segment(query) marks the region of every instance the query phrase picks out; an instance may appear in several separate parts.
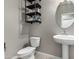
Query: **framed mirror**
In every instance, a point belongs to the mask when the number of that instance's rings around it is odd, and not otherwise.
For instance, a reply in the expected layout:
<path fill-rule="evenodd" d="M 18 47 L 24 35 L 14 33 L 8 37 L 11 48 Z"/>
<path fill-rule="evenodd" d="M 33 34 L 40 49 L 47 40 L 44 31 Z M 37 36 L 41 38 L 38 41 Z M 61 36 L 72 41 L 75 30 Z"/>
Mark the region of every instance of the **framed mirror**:
<path fill-rule="evenodd" d="M 70 27 L 71 27 L 74 22 L 74 5 L 72 1 L 67 1 L 65 2 L 66 1 L 62 2 L 58 5 L 55 16 L 56 22 L 57 24 L 60 28 L 65 30 L 66 29 Z"/>

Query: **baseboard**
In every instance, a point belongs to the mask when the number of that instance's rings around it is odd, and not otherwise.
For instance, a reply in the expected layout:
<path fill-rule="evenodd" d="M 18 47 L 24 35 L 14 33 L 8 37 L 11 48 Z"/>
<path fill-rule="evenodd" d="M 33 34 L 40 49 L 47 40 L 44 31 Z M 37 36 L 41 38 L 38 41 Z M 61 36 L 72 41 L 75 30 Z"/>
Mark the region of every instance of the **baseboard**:
<path fill-rule="evenodd" d="M 61 58 L 56 56 L 45 53 L 37 51 L 36 52 L 36 59 L 61 59 Z"/>
<path fill-rule="evenodd" d="M 35 59 L 61 59 L 61 58 L 53 55 L 42 52 L 36 51 L 35 55 Z M 11 59 L 17 59 L 17 56 L 15 56 Z M 10 57 L 6 58 L 7 59 Z"/>

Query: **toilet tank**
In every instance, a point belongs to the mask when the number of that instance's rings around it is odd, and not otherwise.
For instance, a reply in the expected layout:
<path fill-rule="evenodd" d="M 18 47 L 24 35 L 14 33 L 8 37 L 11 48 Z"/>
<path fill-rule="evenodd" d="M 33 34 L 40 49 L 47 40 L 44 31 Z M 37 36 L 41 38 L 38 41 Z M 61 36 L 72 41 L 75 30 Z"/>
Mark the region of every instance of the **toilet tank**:
<path fill-rule="evenodd" d="M 39 47 L 40 45 L 40 37 L 30 37 L 30 42 L 32 47 Z"/>

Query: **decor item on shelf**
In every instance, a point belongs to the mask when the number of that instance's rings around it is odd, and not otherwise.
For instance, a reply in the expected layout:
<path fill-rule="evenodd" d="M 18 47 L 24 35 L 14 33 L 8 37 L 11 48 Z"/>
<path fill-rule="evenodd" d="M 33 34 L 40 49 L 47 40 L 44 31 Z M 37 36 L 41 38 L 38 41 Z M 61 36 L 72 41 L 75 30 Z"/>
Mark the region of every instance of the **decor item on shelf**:
<path fill-rule="evenodd" d="M 36 16 L 35 15 L 32 17 L 34 22 L 35 19 L 36 21 Z"/>
<path fill-rule="evenodd" d="M 38 12 L 40 12 L 40 9 L 38 8 L 35 10 Z"/>
<path fill-rule="evenodd" d="M 29 17 L 28 21 L 32 21 L 34 19 L 30 18 Z"/>
<path fill-rule="evenodd" d="M 26 6 L 27 8 L 32 9 L 39 8 L 40 9 L 41 8 L 40 4 L 36 3 L 34 4 L 33 4 Z M 35 5 L 36 5 L 36 6 L 35 7 Z"/>
<path fill-rule="evenodd" d="M 31 5 L 31 3 L 27 1 L 26 4 L 27 6 Z"/>

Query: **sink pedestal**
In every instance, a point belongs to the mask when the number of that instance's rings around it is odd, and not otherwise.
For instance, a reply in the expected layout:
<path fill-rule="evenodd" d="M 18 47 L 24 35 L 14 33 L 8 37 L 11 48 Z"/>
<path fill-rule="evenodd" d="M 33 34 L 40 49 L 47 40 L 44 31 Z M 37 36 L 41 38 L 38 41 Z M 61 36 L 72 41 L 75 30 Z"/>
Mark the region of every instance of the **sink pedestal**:
<path fill-rule="evenodd" d="M 69 49 L 68 45 L 63 44 L 62 47 L 62 59 L 69 59 Z"/>
<path fill-rule="evenodd" d="M 62 59 L 69 59 L 69 45 L 74 45 L 74 36 L 72 35 L 56 35 L 52 37 L 54 38 L 54 39 L 57 43 L 62 44 Z"/>

